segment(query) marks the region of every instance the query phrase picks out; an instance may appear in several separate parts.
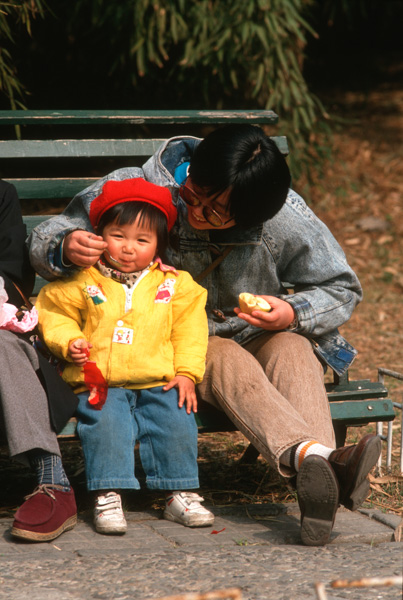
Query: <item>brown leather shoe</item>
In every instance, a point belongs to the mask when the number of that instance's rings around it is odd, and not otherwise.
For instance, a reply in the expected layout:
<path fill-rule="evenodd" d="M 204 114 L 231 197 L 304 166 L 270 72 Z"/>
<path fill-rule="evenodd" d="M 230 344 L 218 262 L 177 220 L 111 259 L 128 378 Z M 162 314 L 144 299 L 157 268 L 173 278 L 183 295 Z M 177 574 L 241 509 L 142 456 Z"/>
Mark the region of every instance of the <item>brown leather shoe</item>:
<path fill-rule="evenodd" d="M 372 434 L 368 434 L 356 445 L 347 446 L 334 450 L 331 454 L 328 459 L 338 479 L 340 490 L 340 502 L 348 509 L 354 511 L 364 502 L 368 495 L 370 486 L 367 476 L 370 471 L 375 465 L 381 452 L 381 439 L 377 436 Z"/>
<path fill-rule="evenodd" d="M 298 501 L 301 513 L 301 539 L 304 545 L 315 546 L 324 546 L 328 541 L 331 534 L 337 509 L 339 505 L 339 485 L 335 474 L 329 462 L 323 457 L 316 455 L 311 455 L 305 458 L 297 475 L 297 485 Z"/>

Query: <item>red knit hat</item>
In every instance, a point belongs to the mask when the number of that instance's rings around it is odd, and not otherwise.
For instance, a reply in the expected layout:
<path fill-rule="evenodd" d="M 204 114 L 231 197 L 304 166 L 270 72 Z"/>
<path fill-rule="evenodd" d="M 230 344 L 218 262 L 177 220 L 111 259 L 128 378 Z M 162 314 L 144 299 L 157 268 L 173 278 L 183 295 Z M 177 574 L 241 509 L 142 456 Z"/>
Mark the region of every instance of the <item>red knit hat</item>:
<path fill-rule="evenodd" d="M 168 230 L 170 230 L 174 224 L 177 216 L 177 211 L 172 202 L 171 192 L 168 189 L 144 180 L 143 178 L 136 178 L 118 181 L 110 180 L 105 183 L 100 194 L 92 202 L 90 208 L 89 216 L 92 226 L 96 228 L 103 214 L 112 207 L 118 204 L 130 201 L 139 201 L 151 204 L 162 211 L 166 216 L 168 224 Z"/>

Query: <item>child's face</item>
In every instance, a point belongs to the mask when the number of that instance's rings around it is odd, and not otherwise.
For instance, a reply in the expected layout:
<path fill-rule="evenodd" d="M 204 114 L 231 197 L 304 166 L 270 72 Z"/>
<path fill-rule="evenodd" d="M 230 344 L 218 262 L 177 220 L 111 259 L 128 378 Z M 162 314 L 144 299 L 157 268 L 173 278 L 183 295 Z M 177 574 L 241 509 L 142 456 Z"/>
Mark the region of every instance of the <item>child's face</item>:
<path fill-rule="evenodd" d="M 157 233 L 148 229 L 144 223 L 140 227 L 138 224 L 138 217 L 133 224 L 118 225 L 115 221 L 105 226 L 102 234 L 103 238 L 108 244 L 108 250 L 112 258 L 119 262 L 121 271 L 127 273 L 139 271 L 147 267 L 157 254 Z"/>

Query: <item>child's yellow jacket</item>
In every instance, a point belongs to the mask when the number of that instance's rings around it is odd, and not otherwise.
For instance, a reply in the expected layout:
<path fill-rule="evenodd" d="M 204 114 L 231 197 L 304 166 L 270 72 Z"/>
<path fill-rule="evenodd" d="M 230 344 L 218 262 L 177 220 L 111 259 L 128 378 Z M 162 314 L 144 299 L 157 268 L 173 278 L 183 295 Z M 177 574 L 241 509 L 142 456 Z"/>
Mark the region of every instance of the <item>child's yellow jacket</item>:
<path fill-rule="evenodd" d="M 39 330 L 46 344 L 55 356 L 69 361 L 63 372 L 63 378 L 79 392 L 85 389 L 82 367 L 74 365 L 68 355 L 68 347 L 75 339 L 84 338 L 93 345 L 90 351 L 90 360 L 94 360 L 110 386 L 137 389 L 164 385 L 176 375 L 185 375 L 198 384 L 204 375 L 208 336 L 208 328 L 205 308 L 207 291 L 197 284 L 187 272 L 163 272 L 155 262 L 145 275 L 130 289 L 118 282 L 104 276 L 94 267 L 83 270 L 69 279 L 55 281 L 42 288 L 36 303 L 39 315 Z"/>

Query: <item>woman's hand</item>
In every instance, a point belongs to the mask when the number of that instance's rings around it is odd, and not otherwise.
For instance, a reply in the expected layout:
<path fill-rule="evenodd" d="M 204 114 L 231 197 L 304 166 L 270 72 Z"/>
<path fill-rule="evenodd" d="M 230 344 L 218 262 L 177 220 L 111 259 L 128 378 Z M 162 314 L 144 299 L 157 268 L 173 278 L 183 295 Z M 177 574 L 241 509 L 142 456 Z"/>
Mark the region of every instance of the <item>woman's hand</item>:
<path fill-rule="evenodd" d="M 84 339 L 77 339 L 71 343 L 68 350 L 68 354 L 72 360 L 75 365 L 81 366 L 85 364 L 88 360 L 89 354 L 89 349 L 92 348 L 92 344 L 91 344 Z"/>
<path fill-rule="evenodd" d="M 185 376 L 177 375 L 166 385 L 162 388 L 165 392 L 175 387 L 178 391 L 179 398 L 178 405 L 181 409 L 186 402 L 186 411 L 189 415 L 193 411 L 195 414 L 197 411 L 197 399 L 195 389 L 195 385 L 193 381 L 189 378 Z"/>
<path fill-rule="evenodd" d="M 285 330 L 292 323 L 295 317 L 295 313 L 293 307 L 287 302 L 281 299 L 275 297 L 262 295 L 261 297 L 271 305 L 272 309 L 270 312 L 266 312 L 258 310 L 254 310 L 251 314 L 242 313 L 240 308 L 235 308 L 234 311 L 237 315 L 240 318 L 252 325 L 267 330 L 276 331 Z"/>
<path fill-rule="evenodd" d="M 72 264 L 81 267 L 90 267 L 96 263 L 107 247 L 107 244 L 102 237 L 90 232 L 82 230 L 75 230 L 65 237 L 63 245 L 63 262 Z"/>

